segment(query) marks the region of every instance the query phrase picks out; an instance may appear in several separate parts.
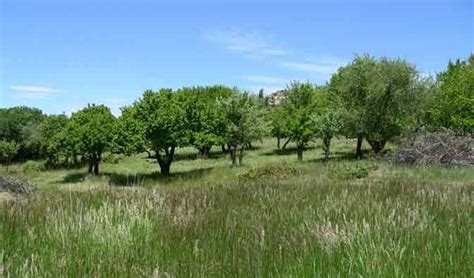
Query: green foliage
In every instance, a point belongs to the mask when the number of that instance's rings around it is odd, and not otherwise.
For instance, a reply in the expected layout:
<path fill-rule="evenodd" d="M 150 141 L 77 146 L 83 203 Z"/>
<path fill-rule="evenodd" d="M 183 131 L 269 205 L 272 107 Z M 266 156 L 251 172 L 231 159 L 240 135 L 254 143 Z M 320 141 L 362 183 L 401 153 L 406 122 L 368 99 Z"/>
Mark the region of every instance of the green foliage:
<path fill-rule="evenodd" d="M 277 148 L 280 149 L 280 140 L 288 137 L 288 132 L 286 128 L 286 124 L 287 120 L 286 117 L 288 116 L 285 112 L 284 107 L 280 106 L 273 106 L 272 108 L 271 106 L 269 113 L 267 114 L 270 127 L 270 131 L 271 135 L 272 136 L 277 138 Z"/>
<path fill-rule="evenodd" d="M 181 95 L 173 93 L 171 89 L 160 89 L 158 92 L 146 91 L 140 101 L 136 103 L 139 110 L 138 114 L 145 126 L 145 136 L 151 143 L 153 149 L 157 152 L 165 150 L 173 147 L 186 146 L 189 141 L 190 135 L 190 129 L 186 117 L 185 104 L 185 98 Z"/>
<path fill-rule="evenodd" d="M 334 99 L 329 95 L 326 87 L 320 87 L 316 89 L 315 99 L 316 97 L 316 102 L 314 107 L 314 111 L 312 115 L 312 122 L 315 129 L 315 133 L 318 138 L 321 138 L 323 142 L 322 146 L 325 154 L 325 160 L 327 161 L 329 157 L 330 146 L 332 138 L 336 136 L 341 132 L 342 128 L 341 110 Z"/>
<path fill-rule="evenodd" d="M 102 162 L 112 164 L 117 164 L 124 158 L 119 155 L 112 153 L 108 152 L 103 155 Z"/>
<path fill-rule="evenodd" d="M 139 109 L 137 105 L 132 105 L 125 107 L 121 108 L 121 115 L 116 122 L 115 128 L 114 129 L 112 143 L 113 141 L 113 152 L 129 155 L 136 153 L 144 152 L 149 149 L 149 144 L 147 144 L 147 140 L 145 138 L 145 123 L 139 119 Z"/>
<path fill-rule="evenodd" d="M 344 128 L 343 133 L 348 137 L 366 138 L 376 153 L 383 150 L 386 142 L 394 137 L 402 134 L 414 126 L 418 119 L 424 112 L 420 107 L 420 102 L 424 100 L 423 89 L 424 83 L 420 82 L 419 74 L 414 66 L 401 59 L 374 58 L 366 55 L 361 57 L 357 56 L 350 64 L 339 69 L 338 73 L 331 78 L 330 85 L 330 92 L 342 107 L 342 117 Z"/>
<path fill-rule="evenodd" d="M 72 114 L 67 133 L 68 139 L 75 148 L 77 152 L 87 159 L 89 163 L 89 172 L 97 175 L 99 172 L 99 165 L 103 152 L 111 148 L 113 134 L 113 130 L 115 126 L 115 118 L 111 113 L 109 108 L 103 105 L 88 105 L 87 107 L 77 112 Z"/>
<path fill-rule="evenodd" d="M 18 149 L 19 149 L 17 144 L 13 141 L 0 140 L 0 162 L 4 164 L 9 164 L 13 158 L 17 153 Z"/>
<path fill-rule="evenodd" d="M 226 130 L 224 134 L 225 141 L 230 148 L 229 151 L 233 165 L 241 166 L 245 150 L 253 141 L 261 140 L 266 132 L 267 129 L 262 111 L 259 107 L 258 100 L 252 97 L 247 93 L 241 93 L 236 90 L 235 89 L 232 95 L 219 101 L 220 112 L 224 114 Z"/>
<path fill-rule="evenodd" d="M 288 94 L 283 104 L 283 109 L 285 124 L 285 129 L 288 137 L 297 144 L 297 149 L 298 159 L 302 161 L 303 150 L 307 143 L 315 136 L 316 130 L 313 121 L 313 116 L 315 105 L 315 87 L 308 82 L 306 83 L 292 82 L 288 87 Z"/>
<path fill-rule="evenodd" d="M 221 99 L 226 98 L 232 94 L 232 90 L 226 86 L 216 86 L 183 88 L 176 92 L 181 95 L 186 107 L 186 116 L 189 126 L 191 132 L 189 144 L 197 148 L 202 156 L 206 157 L 213 145 L 225 144 L 225 136 L 226 126 L 224 114 L 218 109 L 218 100 Z"/>
<path fill-rule="evenodd" d="M 139 101 L 134 104 L 138 110 L 137 115 L 138 119 L 144 126 L 144 137 L 150 143 L 151 147 L 155 152 L 163 176 L 168 176 L 171 164 L 174 157 L 174 152 L 176 147 L 185 146 L 189 143 L 192 133 L 189 122 L 187 118 L 187 114 L 186 107 L 187 101 L 185 93 L 173 93 L 171 89 L 161 89 L 157 93 L 150 90 L 144 92 L 143 96 Z M 165 152 L 165 157 L 160 156 Z"/>
<path fill-rule="evenodd" d="M 328 165 L 328 170 L 329 176 L 335 179 L 347 180 L 348 179 L 356 179 L 365 178 L 369 175 L 370 171 L 374 170 L 374 166 L 373 166 L 368 163 L 363 162 L 365 163 L 345 162 L 344 161 Z"/>
<path fill-rule="evenodd" d="M 298 168 L 290 165 L 266 165 L 264 166 L 250 169 L 250 170 L 244 173 L 239 175 L 239 179 L 244 181 L 265 180 L 269 178 L 282 179 L 298 174 L 301 172 Z"/>
<path fill-rule="evenodd" d="M 42 153 L 47 157 L 47 163 L 51 166 L 56 167 L 60 162 L 60 156 L 67 156 L 67 151 L 70 146 L 66 146 L 64 138 L 66 134 L 65 130 L 68 124 L 69 120 L 66 115 L 49 115 L 42 123 L 39 128 L 39 133 L 41 138 L 42 146 Z"/>
<path fill-rule="evenodd" d="M 39 172 L 44 171 L 47 169 L 46 165 L 44 161 L 40 161 L 28 160 L 22 166 L 24 172 L 28 173 L 35 172 Z"/>
<path fill-rule="evenodd" d="M 467 135 L 473 133 L 474 129 L 474 54 L 472 54 L 467 61 L 463 61 L 457 60 L 455 63 L 449 62 L 447 70 L 438 75 L 438 86 L 436 91 L 435 98 L 429 110 L 430 118 L 430 124 L 436 128 L 445 128 L 450 129 L 459 134 Z"/>
<path fill-rule="evenodd" d="M 40 154 L 40 142 L 37 129 L 40 123 L 44 120 L 45 116 L 40 109 L 19 106 L 21 107 L 5 108 L 0 108 L 0 140 L 13 141 L 18 145 L 18 150 L 15 159 L 22 160 L 30 158 L 37 158 Z"/>

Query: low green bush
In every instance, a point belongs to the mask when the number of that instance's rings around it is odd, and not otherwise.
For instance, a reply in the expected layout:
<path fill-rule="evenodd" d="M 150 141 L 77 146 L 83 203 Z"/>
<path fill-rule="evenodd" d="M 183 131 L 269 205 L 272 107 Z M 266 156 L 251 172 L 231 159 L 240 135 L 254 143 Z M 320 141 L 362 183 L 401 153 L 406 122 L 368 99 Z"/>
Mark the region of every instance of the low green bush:
<path fill-rule="evenodd" d="M 374 171 L 374 166 L 364 161 L 364 163 L 350 162 L 339 162 L 336 164 L 332 164 L 328 165 L 329 176 L 338 179 L 357 179 L 366 178 L 373 169 Z"/>
<path fill-rule="evenodd" d="M 44 161 L 39 161 L 27 160 L 22 166 L 23 171 L 26 172 L 38 172 L 43 171 L 47 169 L 46 165 Z"/>
<path fill-rule="evenodd" d="M 244 180 L 253 180 L 267 178 L 275 178 L 280 179 L 300 173 L 300 170 L 292 166 L 286 165 L 267 165 L 252 169 L 244 173 L 239 175 L 239 179 Z"/>

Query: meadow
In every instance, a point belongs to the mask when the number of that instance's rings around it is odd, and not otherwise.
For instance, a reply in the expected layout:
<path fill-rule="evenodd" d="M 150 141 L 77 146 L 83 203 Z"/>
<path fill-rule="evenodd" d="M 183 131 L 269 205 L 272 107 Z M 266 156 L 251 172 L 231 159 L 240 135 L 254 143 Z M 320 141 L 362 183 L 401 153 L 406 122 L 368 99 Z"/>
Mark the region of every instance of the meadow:
<path fill-rule="evenodd" d="M 9 166 L 8 173 L 27 178 L 37 186 L 37 196 L 13 202 L 0 202 L 0 269 L 6 277 L 278 277 L 472 277 L 474 273 L 473 213 L 474 171 L 472 167 L 446 167 L 436 166 L 416 167 L 393 165 L 385 158 L 369 154 L 367 145 L 364 160 L 353 160 L 354 141 L 348 140 L 334 140 L 330 162 L 324 163 L 320 141 L 312 143 L 304 153 L 304 162 L 297 161 L 294 146 L 284 151 L 276 150 L 274 139 L 266 139 L 245 155 L 243 167 L 231 167 L 230 159 L 214 148 L 209 159 L 200 159 L 193 148 L 178 149 L 169 178 L 160 177 L 157 161 L 144 155 L 108 159 L 101 164 L 101 176 L 86 175 L 86 168 L 74 169 L 44 170 L 33 162 Z M 396 146 L 388 146 L 388 150 L 394 150 Z M 0 174 L 8 170 L 2 167 Z"/>

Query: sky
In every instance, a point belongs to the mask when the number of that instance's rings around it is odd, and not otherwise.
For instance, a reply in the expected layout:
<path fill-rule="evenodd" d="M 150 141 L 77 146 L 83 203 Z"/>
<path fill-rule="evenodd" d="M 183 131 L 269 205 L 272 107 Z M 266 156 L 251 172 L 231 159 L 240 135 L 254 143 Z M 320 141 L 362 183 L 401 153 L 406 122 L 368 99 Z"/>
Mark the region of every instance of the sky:
<path fill-rule="evenodd" d="M 212 0 L 208 1 L 94 0 L 0 0 L 0 108 L 24 105 L 40 108 L 47 114 L 70 113 L 78 110 L 90 103 L 107 104 L 117 116 L 121 107 L 138 99 L 146 89 L 177 88 L 185 86 L 222 84 L 253 92 L 263 88 L 266 95 L 285 86 L 290 80 L 298 80 L 324 84 L 337 69 L 351 61 L 354 55 L 367 53 L 377 57 L 402 58 L 416 65 L 422 75 L 432 75 L 444 70 L 449 60 L 466 59 L 474 48 L 474 1 L 420 0 L 391 1 L 387 0 L 336 1 L 252 1 Z"/>

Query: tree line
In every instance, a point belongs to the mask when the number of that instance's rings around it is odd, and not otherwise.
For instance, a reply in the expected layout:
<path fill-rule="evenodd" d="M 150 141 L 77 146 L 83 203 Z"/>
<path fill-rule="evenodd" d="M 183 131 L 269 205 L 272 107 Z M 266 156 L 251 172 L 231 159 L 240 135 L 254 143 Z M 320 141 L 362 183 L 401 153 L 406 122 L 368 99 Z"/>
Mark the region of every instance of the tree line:
<path fill-rule="evenodd" d="M 0 159 L 2 163 L 32 159 L 45 159 L 48 166 L 53 168 L 63 165 L 88 165 L 88 173 L 99 174 L 99 166 L 105 152 L 129 155 L 145 152 L 156 159 L 163 176 L 169 176 L 176 148 L 188 146 L 195 147 L 203 159 L 209 156 L 211 148 L 220 147 L 224 153 L 228 153 L 233 166 L 242 165 L 246 150 L 265 136 L 270 135 L 277 138 L 277 148 L 285 148 L 289 142 L 295 143 L 298 160 L 302 160 L 304 150 L 310 141 L 321 138 L 325 160 L 329 159 L 331 140 L 339 136 L 356 139 L 355 155 L 359 160 L 362 156 L 361 148 L 363 140 L 367 141 L 375 153 L 381 153 L 388 141 L 418 129 L 449 129 L 457 134 L 472 136 L 474 126 L 474 54 L 465 61 L 459 60 L 449 63 L 446 70 L 434 78 L 421 76 L 416 66 L 402 59 L 377 58 L 367 55 L 357 56 L 348 64 L 340 68 L 324 86 L 317 86 L 308 82 L 293 81 L 281 92 L 283 101 L 280 105 L 271 105 L 261 91 L 257 96 L 222 85 L 186 87 L 175 90 L 164 88 L 157 91 L 148 90 L 134 103 L 121 109 L 121 114 L 117 119 L 107 106 L 91 104 L 70 116 L 62 115 L 45 115 L 37 108 L 17 107 L 0 109 Z"/>

